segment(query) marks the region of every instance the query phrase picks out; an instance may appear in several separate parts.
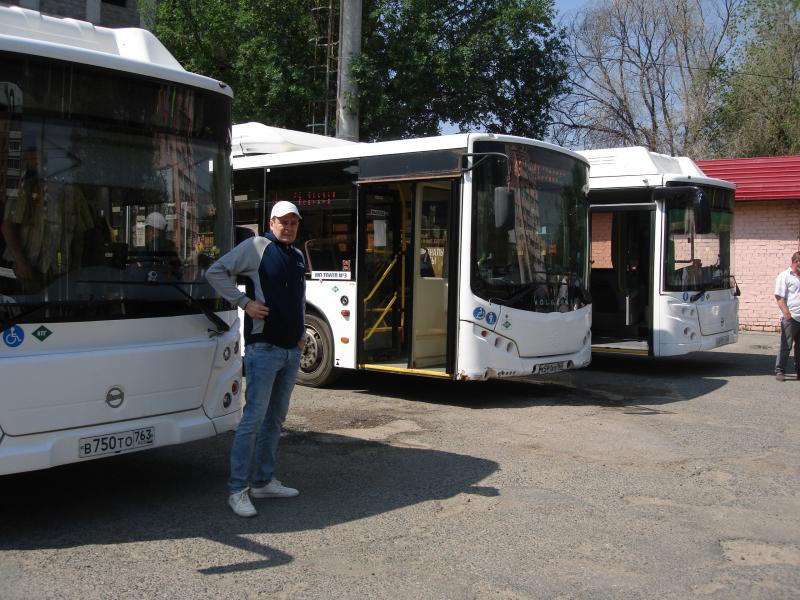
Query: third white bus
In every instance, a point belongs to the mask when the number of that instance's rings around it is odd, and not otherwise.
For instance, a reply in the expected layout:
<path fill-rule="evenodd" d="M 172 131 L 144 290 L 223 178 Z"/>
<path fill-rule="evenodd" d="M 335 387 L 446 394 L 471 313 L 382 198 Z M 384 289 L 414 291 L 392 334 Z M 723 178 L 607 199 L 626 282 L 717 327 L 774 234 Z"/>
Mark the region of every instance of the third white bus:
<path fill-rule="evenodd" d="M 641 147 L 629 147 L 581 151 L 591 164 L 589 203 L 591 216 L 591 291 L 594 309 L 593 324 L 593 351 L 658 356 L 669 356 L 710 349 L 738 341 L 738 289 L 734 279 L 733 251 L 734 183 L 706 177 L 689 158 L 658 154 Z"/>

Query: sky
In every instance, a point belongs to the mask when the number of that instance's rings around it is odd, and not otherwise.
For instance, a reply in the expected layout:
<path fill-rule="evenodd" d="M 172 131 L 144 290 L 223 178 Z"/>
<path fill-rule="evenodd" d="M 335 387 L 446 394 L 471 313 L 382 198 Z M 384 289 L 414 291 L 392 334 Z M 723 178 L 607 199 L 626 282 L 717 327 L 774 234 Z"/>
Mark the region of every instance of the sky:
<path fill-rule="evenodd" d="M 554 4 L 559 16 L 563 16 L 566 13 L 573 13 L 579 8 L 588 2 L 590 0 L 555 0 Z"/>

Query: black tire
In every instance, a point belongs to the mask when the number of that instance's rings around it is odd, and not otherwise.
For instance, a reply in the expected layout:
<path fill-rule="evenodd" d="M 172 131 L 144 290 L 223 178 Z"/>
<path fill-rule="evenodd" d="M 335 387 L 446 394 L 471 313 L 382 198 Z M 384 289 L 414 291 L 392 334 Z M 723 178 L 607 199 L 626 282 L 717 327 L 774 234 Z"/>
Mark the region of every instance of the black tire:
<path fill-rule="evenodd" d="M 301 364 L 297 379 L 298 384 L 310 387 L 322 387 L 334 381 L 339 376 L 339 370 L 334 367 L 334 348 L 332 334 L 328 325 L 325 320 L 313 314 L 306 314 L 305 320 L 306 334 L 306 341 L 301 358 Z"/>

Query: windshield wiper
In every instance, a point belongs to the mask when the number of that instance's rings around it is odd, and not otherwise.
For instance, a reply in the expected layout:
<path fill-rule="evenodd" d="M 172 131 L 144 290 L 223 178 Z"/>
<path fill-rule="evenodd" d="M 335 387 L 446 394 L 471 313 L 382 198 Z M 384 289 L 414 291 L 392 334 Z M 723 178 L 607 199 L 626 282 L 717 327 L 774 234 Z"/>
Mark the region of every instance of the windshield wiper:
<path fill-rule="evenodd" d="M 185 285 L 196 284 L 208 285 L 206 281 L 184 281 L 180 282 L 160 281 L 135 281 L 113 280 L 79 280 L 78 283 L 91 284 L 104 284 L 123 285 L 146 286 L 164 286 L 171 287 L 181 293 L 186 299 L 190 307 L 200 310 L 216 328 L 207 330 L 214 335 L 219 335 L 230 330 L 230 326 L 215 313 L 179 286 Z"/>
<path fill-rule="evenodd" d="M 28 309 L 8 320 L 4 319 L 0 320 L 0 325 L 3 331 L 17 325 L 20 320 L 37 312 L 53 304 L 49 302 L 43 302 Z M 0 308 L 4 308 L 9 305 L 0 305 Z"/>

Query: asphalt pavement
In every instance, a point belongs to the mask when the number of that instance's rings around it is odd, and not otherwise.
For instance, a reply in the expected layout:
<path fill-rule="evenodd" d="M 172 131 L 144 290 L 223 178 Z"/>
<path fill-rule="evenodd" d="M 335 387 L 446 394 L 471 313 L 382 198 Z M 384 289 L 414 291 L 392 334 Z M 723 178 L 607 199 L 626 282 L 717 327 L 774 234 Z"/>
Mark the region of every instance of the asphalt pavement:
<path fill-rule="evenodd" d="M 778 334 L 743 333 L 736 345 L 675 359 L 596 357 L 589 369 L 521 380 L 462 383 L 367 373 L 349 373 L 328 390 L 296 388 L 280 451 L 279 479 L 301 491 L 299 498 L 254 501 L 261 514 L 251 520 L 235 517 L 225 505 L 229 435 L 180 446 L 118 456 L 39 472 L 0 477 L 0 598 L 252 598 L 586 598 L 743 598 L 800 598 L 800 381 L 776 382 L 772 373 Z"/>

